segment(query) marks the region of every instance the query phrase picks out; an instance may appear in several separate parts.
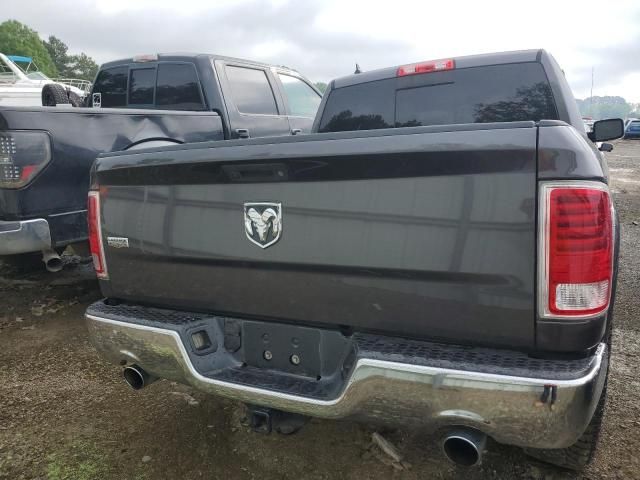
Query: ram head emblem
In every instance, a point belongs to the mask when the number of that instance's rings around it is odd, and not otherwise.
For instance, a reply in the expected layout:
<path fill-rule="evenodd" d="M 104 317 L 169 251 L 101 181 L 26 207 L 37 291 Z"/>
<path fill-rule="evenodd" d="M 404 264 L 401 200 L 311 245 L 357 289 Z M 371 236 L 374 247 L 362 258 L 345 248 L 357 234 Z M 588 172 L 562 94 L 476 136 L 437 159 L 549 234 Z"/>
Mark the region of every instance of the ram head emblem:
<path fill-rule="evenodd" d="M 244 203 L 244 214 L 245 234 L 250 241 L 262 248 L 266 248 L 279 240 L 282 230 L 282 215 L 280 203 L 273 203 L 262 202 L 258 203 Z"/>

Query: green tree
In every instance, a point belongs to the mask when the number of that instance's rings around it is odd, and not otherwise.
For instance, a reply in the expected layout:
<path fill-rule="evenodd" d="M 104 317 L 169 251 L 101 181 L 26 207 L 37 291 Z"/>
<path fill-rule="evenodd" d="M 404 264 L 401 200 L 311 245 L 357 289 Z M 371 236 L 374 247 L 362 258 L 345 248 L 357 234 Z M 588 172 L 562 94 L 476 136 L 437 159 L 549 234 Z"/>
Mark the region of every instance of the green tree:
<path fill-rule="evenodd" d="M 633 107 L 623 97 L 615 96 L 596 96 L 581 100 L 576 100 L 578 106 L 582 116 L 587 116 L 597 120 L 609 118 L 626 118 L 630 113 Z"/>
<path fill-rule="evenodd" d="M 61 40 L 54 36 L 50 36 L 48 40 L 43 42 L 49 53 L 56 67 L 60 77 L 73 78 L 78 78 L 93 81 L 98 69 L 97 63 L 90 57 L 84 53 L 76 55 L 69 55 L 67 45 Z"/>
<path fill-rule="evenodd" d="M 67 45 L 61 40 L 54 36 L 49 36 L 48 41 L 43 41 L 43 42 L 57 70 L 59 75 L 66 75 L 65 71 L 69 62 L 68 49 Z"/>
<path fill-rule="evenodd" d="M 31 57 L 42 72 L 49 76 L 56 76 L 58 72 L 52 59 L 44 44 L 38 35 L 38 33 L 27 26 L 15 20 L 8 20 L 0 24 L 0 52 L 7 54 L 11 54 L 27 56 Z"/>
<path fill-rule="evenodd" d="M 74 78 L 78 78 L 90 81 L 93 81 L 98 70 L 99 66 L 93 59 L 84 53 L 80 53 L 79 55 L 73 55 L 69 57 L 67 68 L 65 71 L 65 76 Z"/>
<path fill-rule="evenodd" d="M 315 82 L 314 84 L 317 89 L 322 93 L 324 94 L 325 91 L 327 87 L 327 84 L 323 82 Z"/>

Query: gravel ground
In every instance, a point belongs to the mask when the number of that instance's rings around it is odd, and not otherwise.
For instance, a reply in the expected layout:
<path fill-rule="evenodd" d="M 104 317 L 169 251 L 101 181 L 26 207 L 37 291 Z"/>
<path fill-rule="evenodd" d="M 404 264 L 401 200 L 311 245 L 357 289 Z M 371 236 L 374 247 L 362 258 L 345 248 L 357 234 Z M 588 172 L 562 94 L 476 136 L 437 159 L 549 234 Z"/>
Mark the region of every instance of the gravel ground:
<path fill-rule="evenodd" d="M 295 436 L 264 436 L 253 433 L 242 423 L 243 409 L 238 403 L 198 393 L 187 387 L 164 381 L 136 393 L 122 383 L 118 369 L 101 361 L 89 344 L 82 318 L 86 305 L 100 296 L 89 266 L 70 262 L 61 274 L 52 275 L 33 269 L 25 271 L 0 264 L 0 293 L 4 306 L 0 314 L 0 479 L 90 480 L 95 479 L 190 479 L 213 478 L 238 479 L 358 479 L 495 478 L 560 479 L 564 478 L 617 479 L 640 478 L 640 381 L 637 373 L 640 357 L 640 278 L 640 142 L 618 142 L 609 156 L 613 187 L 622 225 L 622 243 L 608 404 L 600 447 L 595 461 L 582 476 L 565 472 L 527 458 L 519 449 L 490 443 L 482 467 L 469 470 L 454 467 L 443 459 L 433 439 L 401 431 L 381 431 L 394 444 L 405 460 L 402 470 L 370 443 L 375 428 L 354 423 L 314 420 Z"/>

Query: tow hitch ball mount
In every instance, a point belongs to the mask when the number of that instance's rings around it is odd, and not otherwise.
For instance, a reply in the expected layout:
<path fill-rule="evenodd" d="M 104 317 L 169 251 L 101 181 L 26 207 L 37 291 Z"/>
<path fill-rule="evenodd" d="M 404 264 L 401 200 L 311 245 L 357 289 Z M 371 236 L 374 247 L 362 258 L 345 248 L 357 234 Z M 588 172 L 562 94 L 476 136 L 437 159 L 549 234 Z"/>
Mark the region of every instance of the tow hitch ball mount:
<path fill-rule="evenodd" d="M 251 405 L 247 405 L 247 418 L 248 424 L 254 432 L 264 434 L 269 434 L 273 431 L 285 435 L 293 434 L 300 430 L 307 422 L 309 418 L 302 415 L 285 412 L 279 410 L 263 407 Z"/>

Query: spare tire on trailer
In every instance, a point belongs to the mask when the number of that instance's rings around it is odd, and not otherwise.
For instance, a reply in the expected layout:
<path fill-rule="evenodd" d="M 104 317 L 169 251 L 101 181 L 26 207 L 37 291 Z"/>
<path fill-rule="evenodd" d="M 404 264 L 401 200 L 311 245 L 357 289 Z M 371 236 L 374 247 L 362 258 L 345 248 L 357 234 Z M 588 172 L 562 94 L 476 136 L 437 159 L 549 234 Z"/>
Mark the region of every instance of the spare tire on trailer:
<path fill-rule="evenodd" d="M 44 106 L 55 106 L 59 104 L 70 104 L 66 89 L 62 85 L 54 83 L 45 84 L 41 92 L 42 104 Z"/>
<path fill-rule="evenodd" d="M 82 98 L 78 95 L 72 91 L 70 91 L 68 95 L 69 103 L 74 107 L 82 107 L 84 102 Z"/>

